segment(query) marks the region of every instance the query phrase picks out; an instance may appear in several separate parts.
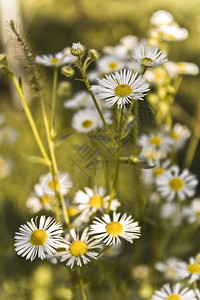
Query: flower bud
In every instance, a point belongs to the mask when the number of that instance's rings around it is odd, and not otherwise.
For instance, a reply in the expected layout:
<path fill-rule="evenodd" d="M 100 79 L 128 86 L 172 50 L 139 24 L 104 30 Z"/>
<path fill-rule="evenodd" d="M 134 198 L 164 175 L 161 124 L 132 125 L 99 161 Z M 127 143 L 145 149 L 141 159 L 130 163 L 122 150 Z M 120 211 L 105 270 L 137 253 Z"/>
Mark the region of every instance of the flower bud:
<path fill-rule="evenodd" d="M 89 52 L 90 58 L 95 61 L 99 60 L 99 56 L 98 52 L 94 49 L 91 49 Z"/>
<path fill-rule="evenodd" d="M 81 44 L 80 43 L 80 42 L 76 43 L 73 43 L 71 49 L 71 54 L 75 56 L 79 56 L 83 54 L 85 51 L 85 47 Z"/>
<path fill-rule="evenodd" d="M 72 77 L 74 75 L 74 71 L 73 68 L 69 67 L 70 66 L 66 66 L 62 68 L 62 74 L 67 77 Z"/>

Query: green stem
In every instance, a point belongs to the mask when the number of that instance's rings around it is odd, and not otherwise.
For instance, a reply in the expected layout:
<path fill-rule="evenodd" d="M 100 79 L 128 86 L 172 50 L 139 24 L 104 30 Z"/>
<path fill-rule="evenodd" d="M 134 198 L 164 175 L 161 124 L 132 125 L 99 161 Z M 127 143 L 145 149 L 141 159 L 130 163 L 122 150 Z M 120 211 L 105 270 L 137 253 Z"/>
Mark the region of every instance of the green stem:
<path fill-rule="evenodd" d="M 194 134 L 193 134 L 190 140 L 190 142 L 188 146 L 184 161 L 184 166 L 188 168 L 189 168 L 192 162 L 198 145 L 199 141 L 199 137 Z"/>
<path fill-rule="evenodd" d="M 47 118 L 46 112 L 43 100 L 41 99 L 40 98 L 41 101 L 42 113 L 45 127 L 46 131 L 47 138 L 50 154 L 51 159 L 52 163 L 52 167 L 51 171 L 52 177 L 53 186 L 55 194 L 56 206 L 56 215 L 58 219 L 60 219 L 59 212 L 58 200 L 58 196 L 59 193 L 59 195 L 64 216 L 65 221 L 68 226 L 69 224 L 69 216 L 67 211 L 62 193 L 60 191 L 59 186 L 58 188 L 58 195 L 56 186 L 55 181 L 58 180 L 57 173 L 58 175 L 58 169 L 55 155 L 54 142 L 52 136 L 51 138 L 51 133 L 49 125 Z"/>
<path fill-rule="evenodd" d="M 137 147 L 138 135 L 138 101 L 136 101 L 135 104 L 135 111 L 134 109 L 135 117 L 136 121 L 135 121 L 133 129 L 134 141 L 134 146 Z"/>
<path fill-rule="evenodd" d="M 128 124 L 129 118 L 130 115 L 134 104 L 134 100 L 130 105 L 126 118 L 124 124 L 122 132 L 122 137 L 124 135 Z"/>
<path fill-rule="evenodd" d="M 16 78 L 13 74 L 14 73 L 10 72 L 8 73 L 14 84 L 21 101 L 21 103 L 22 105 L 28 120 L 32 131 L 37 144 L 40 150 L 40 151 L 49 166 L 51 163 L 51 162 L 45 149 L 41 140 L 40 136 L 33 118 L 27 103 L 23 93 L 22 87 L 19 84 Z"/>
<path fill-rule="evenodd" d="M 55 66 L 54 70 L 53 83 L 52 100 L 51 118 L 51 136 L 55 137 L 54 136 L 54 132 L 55 116 L 55 112 L 56 96 L 57 87 L 58 75 L 58 70 Z"/>
<path fill-rule="evenodd" d="M 107 210 L 106 208 L 106 212 L 108 215 L 110 211 L 110 207 L 115 194 L 116 186 L 118 178 L 119 170 L 120 161 L 120 157 L 121 139 L 121 130 L 122 126 L 123 112 L 123 107 L 121 110 L 121 115 L 119 120 L 118 129 L 118 139 L 116 155 L 115 175 L 114 178 L 109 200 Z"/>
<path fill-rule="evenodd" d="M 83 79 L 88 91 L 90 94 L 92 98 L 96 108 L 103 123 L 107 132 L 109 135 L 113 144 L 116 146 L 117 143 L 116 142 L 104 118 L 100 108 L 94 95 L 91 89 L 91 87 L 87 78 L 87 76 L 83 69 L 81 59 L 79 56 L 78 59 L 79 64 L 78 66 L 82 75 Z"/>
<path fill-rule="evenodd" d="M 80 288 L 81 292 L 82 300 L 87 300 L 87 295 L 85 291 L 84 284 L 81 274 L 81 270 L 79 268 L 78 273 Z"/>

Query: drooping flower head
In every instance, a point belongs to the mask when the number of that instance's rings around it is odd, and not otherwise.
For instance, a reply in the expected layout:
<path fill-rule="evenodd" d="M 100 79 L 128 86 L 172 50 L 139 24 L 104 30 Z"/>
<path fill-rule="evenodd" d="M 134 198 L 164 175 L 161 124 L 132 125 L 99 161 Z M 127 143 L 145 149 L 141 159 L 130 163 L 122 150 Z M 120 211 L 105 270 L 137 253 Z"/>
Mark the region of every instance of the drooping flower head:
<path fill-rule="evenodd" d="M 160 50 L 156 47 L 150 46 L 145 43 L 139 43 L 134 49 L 133 47 L 132 55 L 132 59 L 146 67 L 160 66 L 161 65 L 168 61 L 167 57 L 167 53 L 161 50 L 159 51 Z"/>
<path fill-rule="evenodd" d="M 37 217 L 35 223 L 33 219 L 25 224 L 20 226 L 19 231 L 15 235 L 15 249 L 18 255 L 20 255 L 32 261 L 38 256 L 41 260 L 45 259 L 46 254 L 52 255 L 56 253 L 56 249 L 63 247 L 64 239 L 60 236 L 63 232 L 61 225 L 50 217 L 46 218 L 46 216 L 41 216 L 39 221 L 39 225 L 37 225 Z"/>
<path fill-rule="evenodd" d="M 132 71 L 124 69 L 106 76 L 106 77 L 102 79 L 98 79 L 99 85 L 92 86 L 92 91 L 98 94 L 100 98 L 105 99 L 109 104 L 111 106 L 117 103 L 118 107 L 122 107 L 129 103 L 134 99 L 143 100 L 143 97 L 146 95 L 145 92 L 149 91 L 149 85 L 146 80 L 142 75 L 138 76 L 137 77 L 137 73 L 133 73 Z"/>

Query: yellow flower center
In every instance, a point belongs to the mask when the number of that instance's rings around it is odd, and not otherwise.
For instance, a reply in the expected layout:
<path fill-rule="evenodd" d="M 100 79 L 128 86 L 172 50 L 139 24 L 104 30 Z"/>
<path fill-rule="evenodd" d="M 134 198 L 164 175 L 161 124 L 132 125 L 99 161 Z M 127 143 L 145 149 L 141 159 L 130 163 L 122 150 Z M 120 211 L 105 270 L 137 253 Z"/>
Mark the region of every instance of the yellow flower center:
<path fill-rule="evenodd" d="M 197 263 L 193 264 L 190 264 L 187 268 L 188 271 L 192 274 L 197 273 L 195 274 L 200 274 L 200 265 Z"/>
<path fill-rule="evenodd" d="M 177 295 L 173 294 L 168 297 L 167 298 L 166 300 L 181 300 L 181 298 Z"/>
<path fill-rule="evenodd" d="M 94 195 L 94 196 L 90 198 L 89 202 L 90 206 L 97 208 L 99 208 L 103 206 L 103 201 L 102 197 L 101 197 L 98 195 Z"/>
<path fill-rule="evenodd" d="M 183 188 L 184 184 L 183 180 L 178 177 L 174 177 L 174 178 L 170 180 L 169 185 L 171 188 L 172 189 L 176 191 L 181 190 Z"/>
<path fill-rule="evenodd" d="M 119 222 L 115 222 L 113 221 L 109 223 L 106 227 L 107 234 L 108 233 L 112 235 L 112 236 L 116 236 L 120 235 L 123 231 L 123 227 Z"/>
<path fill-rule="evenodd" d="M 153 60 L 151 58 L 145 57 L 146 58 L 142 58 L 142 64 L 146 66 L 150 66 L 152 64 Z"/>
<path fill-rule="evenodd" d="M 132 93 L 133 91 L 131 87 L 132 86 L 130 86 L 126 84 L 119 84 L 115 89 L 114 91 L 116 95 L 123 98 L 124 97 L 126 97 Z"/>
<path fill-rule="evenodd" d="M 57 190 L 60 186 L 59 181 L 58 180 L 54 180 L 55 187 Z M 51 181 L 48 183 L 48 187 L 53 190 L 54 189 L 53 186 L 53 181 Z"/>
<path fill-rule="evenodd" d="M 113 62 L 109 64 L 109 68 L 113 70 L 117 68 L 118 67 L 118 63 L 114 62 Z"/>
<path fill-rule="evenodd" d="M 200 211 L 197 211 L 196 213 L 197 217 L 200 217 Z"/>
<path fill-rule="evenodd" d="M 78 207 L 72 206 L 71 206 L 66 210 L 68 211 L 68 215 L 71 217 L 77 215 L 79 212 L 77 208 Z"/>
<path fill-rule="evenodd" d="M 86 243 L 82 242 L 84 241 L 76 240 L 78 241 L 74 241 L 71 245 L 69 249 L 69 250 L 73 256 L 79 256 L 86 253 L 87 251 L 87 247 Z"/>
<path fill-rule="evenodd" d="M 180 139 L 179 138 L 179 134 L 175 131 L 173 130 L 171 134 L 171 137 L 176 140 Z"/>
<path fill-rule="evenodd" d="M 82 127 L 88 129 L 86 128 L 90 128 L 93 124 L 94 123 L 90 120 L 86 120 L 82 122 Z"/>
<path fill-rule="evenodd" d="M 154 168 L 153 175 L 156 177 L 160 175 L 163 174 L 164 170 L 163 168 L 156 168 L 155 170 Z"/>
<path fill-rule="evenodd" d="M 181 62 L 179 63 L 177 63 L 178 68 L 180 72 L 185 73 L 186 71 L 185 64 Z"/>
<path fill-rule="evenodd" d="M 163 77 L 163 72 L 162 72 L 159 70 L 155 70 L 154 73 L 155 78 L 158 79 L 158 80 L 163 78 L 164 76 Z"/>
<path fill-rule="evenodd" d="M 30 241 L 32 245 L 37 246 L 43 245 L 47 239 L 47 234 L 45 230 L 41 229 L 37 229 L 31 234 L 30 239 Z"/>
<path fill-rule="evenodd" d="M 53 64 L 55 64 L 59 61 L 58 60 L 57 58 L 53 58 L 49 61 Z"/>
<path fill-rule="evenodd" d="M 5 164 L 5 161 L 2 159 L 0 159 L 0 170 L 4 168 Z"/>
<path fill-rule="evenodd" d="M 162 144 L 162 139 L 161 138 L 157 136 L 154 136 L 150 138 L 149 141 L 150 143 L 154 145 L 159 146 Z"/>
<path fill-rule="evenodd" d="M 166 38 L 169 40 L 174 40 L 175 38 L 176 37 L 172 34 L 166 34 Z"/>
<path fill-rule="evenodd" d="M 52 197 L 47 195 L 44 195 L 44 196 L 40 198 L 43 205 L 44 203 L 44 205 L 47 204 L 51 203 L 52 199 Z"/>

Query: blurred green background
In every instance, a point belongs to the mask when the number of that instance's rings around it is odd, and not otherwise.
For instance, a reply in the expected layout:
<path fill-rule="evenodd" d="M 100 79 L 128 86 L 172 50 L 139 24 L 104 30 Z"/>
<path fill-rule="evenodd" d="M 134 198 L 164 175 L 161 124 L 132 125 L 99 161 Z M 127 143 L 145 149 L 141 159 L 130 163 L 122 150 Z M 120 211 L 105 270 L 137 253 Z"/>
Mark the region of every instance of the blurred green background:
<path fill-rule="evenodd" d="M 20 11 L 24 29 L 37 51 L 42 54 L 54 53 L 59 51 L 75 42 L 79 41 L 88 47 L 95 48 L 101 53 L 101 49 L 107 45 L 116 45 L 122 36 L 129 35 L 135 35 L 141 38 L 146 37 L 149 26 L 149 18 L 155 10 L 163 9 L 171 12 L 180 26 L 188 29 L 189 37 L 186 41 L 174 42 L 169 60 L 194 62 L 200 67 L 200 0 L 194 0 L 189 1 L 183 0 L 142 0 L 138 1 L 132 0 L 51 0 L 27 0 L 20 2 Z M 31 164 L 24 159 L 24 155 L 39 155 L 24 113 L 16 103 L 11 100 L 10 86 L 5 74 L 0 74 L 0 110 L 6 117 L 5 123 L 14 127 L 18 130 L 19 136 L 16 142 L 10 145 L 1 145 L 1 154 L 7 157 L 11 157 L 14 165 L 11 174 L 7 177 L 0 180 L 0 221 L 1 229 L 0 268 L 1 272 L 0 295 L 1 300 L 13 299 L 52 300 L 72 299 L 71 291 L 66 288 L 67 274 L 64 266 L 54 266 L 37 260 L 31 263 L 16 255 L 13 245 L 14 232 L 18 230 L 20 224 L 23 224 L 32 217 L 25 204 L 39 176 L 47 172 L 46 168 Z M 78 134 L 73 134 L 57 151 L 58 165 L 71 174 L 75 187 L 80 188 L 88 184 L 87 178 L 80 178 L 79 172 L 70 162 L 69 157 L 74 155 L 75 147 L 86 140 Z M 185 76 L 176 100 L 192 115 L 195 111 L 197 103 L 200 99 L 199 94 L 199 76 L 193 77 Z M 70 131 L 70 125 L 71 115 L 62 108 L 63 97 L 58 97 L 57 109 L 58 113 L 57 122 L 57 129 L 60 137 Z M 132 169 L 128 169 L 129 179 L 121 177 L 120 196 L 127 199 L 126 205 L 129 210 L 132 197 L 131 191 L 133 178 Z M 31 109 L 43 136 L 44 136 L 39 103 L 29 94 L 28 97 L 31 101 Z M 46 75 L 47 89 L 46 101 L 48 104 L 51 91 L 52 73 L 50 69 Z M 105 184 L 101 172 L 89 171 L 94 183 Z M 197 163 L 192 165 L 191 171 L 197 173 L 200 167 L 198 151 L 195 159 Z M 83 86 L 71 81 L 73 93 Z M 110 299 L 105 294 L 104 299 Z M 64 79 L 60 74 L 60 81 Z M 12 36 L 8 28 L 8 34 Z M 3 51 L 1 43 L 1 53 Z M 130 207 L 133 212 L 134 207 Z"/>

